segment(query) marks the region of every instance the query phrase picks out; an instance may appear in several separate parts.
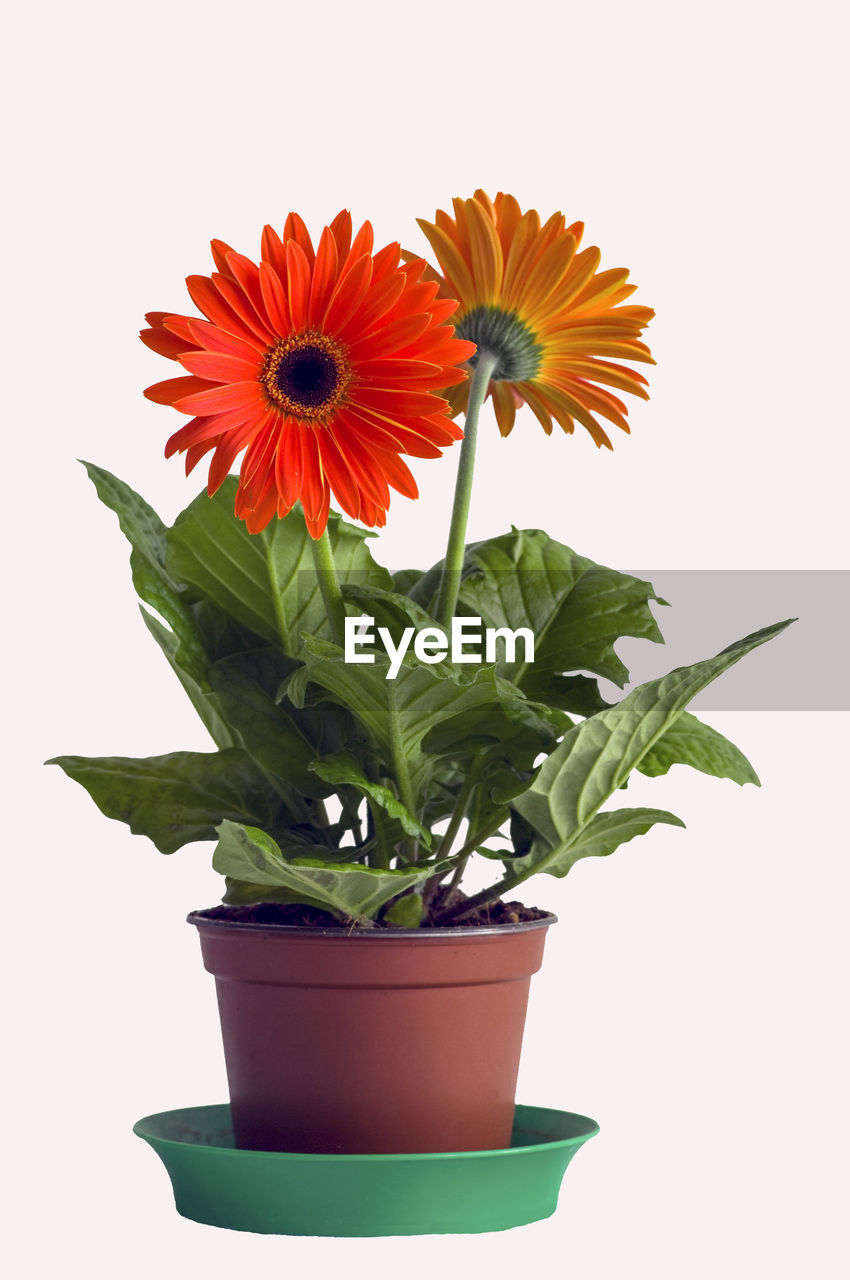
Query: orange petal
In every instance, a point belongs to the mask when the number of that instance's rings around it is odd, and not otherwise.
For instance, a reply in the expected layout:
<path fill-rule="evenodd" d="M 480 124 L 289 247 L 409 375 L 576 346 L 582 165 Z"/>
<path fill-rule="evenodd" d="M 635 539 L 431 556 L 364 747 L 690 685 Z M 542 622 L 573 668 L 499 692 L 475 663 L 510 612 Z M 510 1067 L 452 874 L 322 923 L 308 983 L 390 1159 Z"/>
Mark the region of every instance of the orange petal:
<path fill-rule="evenodd" d="M 292 239 L 286 245 L 287 261 L 287 292 L 289 308 L 293 329 L 297 331 L 306 327 L 308 302 L 309 298 L 311 266 L 301 246 Z"/>
<path fill-rule="evenodd" d="M 283 241 L 284 245 L 293 241 L 298 245 L 305 257 L 308 267 L 312 268 L 315 257 L 313 246 L 309 233 L 302 219 L 297 213 L 291 212 L 287 217 L 284 229 Z"/>
<path fill-rule="evenodd" d="M 269 263 L 262 261 L 259 267 L 259 280 L 266 311 L 273 329 L 282 337 L 287 336 L 291 331 L 291 327 L 286 292 L 282 284 L 277 271 Z"/>
<path fill-rule="evenodd" d="M 155 384 L 145 389 L 143 393 L 146 398 L 156 403 L 167 405 L 174 405 L 177 400 L 184 396 L 210 389 L 212 384 L 197 377 L 186 376 L 169 379 Z"/>
<path fill-rule="evenodd" d="M 309 326 L 316 326 L 322 321 L 336 282 L 339 271 L 336 240 L 330 229 L 326 228 L 322 233 L 314 265 L 310 289 L 307 318 Z"/>
<path fill-rule="evenodd" d="M 232 383 L 249 380 L 257 377 L 260 363 L 256 360 L 250 362 L 231 355 L 204 351 L 192 351 L 181 356 L 181 363 L 187 371 L 214 382 L 225 383 Z"/>
<path fill-rule="evenodd" d="M 243 381 L 206 390 L 184 396 L 174 402 L 174 407 L 185 413 L 204 415 L 226 411 L 252 405 L 262 405 L 266 403 L 262 390 L 256 381 Z"/>

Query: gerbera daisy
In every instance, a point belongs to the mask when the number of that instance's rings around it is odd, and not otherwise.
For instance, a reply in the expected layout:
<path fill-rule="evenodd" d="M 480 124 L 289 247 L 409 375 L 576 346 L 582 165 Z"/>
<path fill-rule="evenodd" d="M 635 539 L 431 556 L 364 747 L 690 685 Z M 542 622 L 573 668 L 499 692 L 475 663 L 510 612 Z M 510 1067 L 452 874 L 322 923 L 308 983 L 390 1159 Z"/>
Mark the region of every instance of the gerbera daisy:
<path fill-rule="evenodd" d="M 537 211 L 522 212 L 514 196 L 499 193 L 493 201 L 480 189 L 471 200 L 453 200 L 454 218 L 438 210 L 434 223 L 418 220 L 442 268 L 442 277 L 430 272 L 429 278 L 440 281 L 441 293 L 461 302 L 454 321 L 459 334 L 496 358 L 488 389 L 502 436 L 512 431 L 517 407 L 526 402 L 549 435 L 553 418 L 569 434 L 578 420 L 599 446 L 613 447 L 597 416 L 628 432 L 627 407 L 608 387 L 648 399 L 645 377 L 617 360 L 654 363 L 650 351 L 638 337 L 655 312 L 647 307 L 621 305 L 637 287 L 627 283 L 628 270 L 617 268 L 599 272 L 600 252 L 595 246 L 578 252 L 584 224 L 566 226 L 563 214 L 555 213 L 542 227 Z M 469 385 L 446 391 L 455 414 L 467 408 Z"/>
<path fill-rule="evenodd" d="M 210 276 L 189 276 L 186 285 L 203 318 L 160 312 L 149 313 L 141 338 L 152 350 L 180 362 L 187 374 L 150 386 L 144 394 L 191 417 L 167 442 L 166 455 L 185 452 L 187 473 L 211 450 L 208 490 L 215 493 L 243 450 L 235 512 L 254 533 L 301 502 L 310 536 L 320 538 L 326 526 L 331 494 L 349 516 L 371 526 L 384 524 L 391 488 L 415 499 L 418 488 L 400 454 L 434 458 L 463 434 L 451 420 L 448 402 L 435 392 L 462 382 L 468 374 L 457 366 L 475 351 L 473 342 L 457 339 L 447 318 L 456 310 L 455 300 L 438 296 L 438 283 L 423 280 L 424 260 L 400 262 L 400 246 L 392 243 L 373 256 L 373 232 L 367 221 L 352 239 L 351 217 L 343 210 L 323 232 L 315 250 L 302 219 L 290 213 L 281 237 L 268 225 L 263 231 L 259 266 L 217 239 L 211 245 L 217 271 Z"/>

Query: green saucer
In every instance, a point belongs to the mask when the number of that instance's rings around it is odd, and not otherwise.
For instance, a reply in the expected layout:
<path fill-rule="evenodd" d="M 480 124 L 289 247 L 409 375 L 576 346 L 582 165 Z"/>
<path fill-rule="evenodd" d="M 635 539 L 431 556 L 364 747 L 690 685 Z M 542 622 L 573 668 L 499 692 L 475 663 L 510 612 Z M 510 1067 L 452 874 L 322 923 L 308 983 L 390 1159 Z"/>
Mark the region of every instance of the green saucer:
<path fill-rule="evenodd" d="M 346 1155 L 267 1152 L 235 1149 L 228 1104 L 173 1110 L 142 1118 L 133 1131 L 150 1144 L 161 1158 L 171 1178 L 178 1212 L 191 1220 L 230 1229 L 282 1235 L 371 1236 L 492 1232 L 549 1217 L 556 1208 L 560 1184 L 569 1161 L 581 1145 L 598 1132 L 598 1124 L 586 1117 L 551 1109 L 517 1106 L 511 1147 L 497 1150 L 443 1153 Z"/>

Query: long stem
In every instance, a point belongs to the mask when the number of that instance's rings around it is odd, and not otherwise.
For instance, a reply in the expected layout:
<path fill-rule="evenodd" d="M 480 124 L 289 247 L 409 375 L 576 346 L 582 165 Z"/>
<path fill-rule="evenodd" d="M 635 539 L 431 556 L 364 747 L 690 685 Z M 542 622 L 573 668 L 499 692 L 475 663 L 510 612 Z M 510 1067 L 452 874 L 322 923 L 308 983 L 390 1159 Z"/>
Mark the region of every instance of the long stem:
<path fill-rule="evenodd" d="M 416 803 L 407 759 L 402 741 L 397 707 L 395 685 L 388 681 L 387 690 L 387 699 L 389 715 L 390 748 L 392 767 L 398 791 L 398 796 L 411 815 L 416 816 Z M 418 855 L 418 847 L 415 838 L 411 837 L 405 841 L 405 854 L 408 862 L 416 862 Z"/>
<path fill-rule="evenodd" d="M 461 448 L 448 543 L 440 583 L 435 613 L 439 625 L 444 629 L 449 626 L 456 607 L 464 558 L 467 526 L 474 471 L 478 418 L 493 373 L 498 363 L 498 357 L 485 350 L 479 349 L 469 390 L 468 405 Z"/>
<path fill-rule="evenodd" d="M 326 528 L 318 540 L 311 539 L 312 553 L 320 591 L 327 613 L 335 641 L 341 646 L 344 642 L 344 620 L 345 614 L 343 598 L 336 571 L 330 540 Z"/>
<path fill-rule="evenodd" d="M 387 836 L 384 818 L 379 806 L 373 802 L 369 802 L 368 811 L 370 824 L 376 840 L 376 846 L 369 860 L 370 866 L 382 869 L 389 869 L 391 860 L 390 846 Z"/>
<path fill-rule="evenodd" d="M 282 593 L 279 582 L 272 547 L 273 539 L 269 538 L 266 549 L 266 562 L 276 623 L 282 649 L 288 654 L 291 652 L 290 645 L 290 637 L 283 607 Z"/>
<path fill-rule="evenodd" d="M 471 794 L 477 782 L 481 766 L 479 757 L 471 766 L 464 782 L 460 790 L 446 831 L 437 850 L 436 855 L 437 861 L 448 855 L 464 818 Z"/>

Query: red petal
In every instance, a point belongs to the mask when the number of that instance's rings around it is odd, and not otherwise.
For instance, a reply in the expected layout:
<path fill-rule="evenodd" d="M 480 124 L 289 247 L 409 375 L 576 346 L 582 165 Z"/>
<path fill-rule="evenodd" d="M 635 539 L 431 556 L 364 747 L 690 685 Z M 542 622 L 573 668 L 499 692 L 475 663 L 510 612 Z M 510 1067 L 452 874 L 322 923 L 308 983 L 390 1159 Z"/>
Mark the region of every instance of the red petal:
<path fill-rule="evenodd" d="M 275 460 L 275 471 L 276 485 L 283 505 L 288 512 L 300 496 L 303 479 L 303 461 L 301 439 L 301 428 L 289 419 L 282 428 L 281 438 Z"/>
<path fill-rule="evenodd" d="M 306 327 L 310 284 L 310 264 L 302 249 L 294 240 L 290 240 L 286 246 L 287 258 L 287 289 L 289 309 L 293 328 L 297 331 Z"/>
<path fill-rule="evenodd" d="M 166 458 L 206 440 L 213 440 L 227 432 L 240 428 L 250 423 L 256 428 L 262 420 L 263 414 L 252 406 L 210 416 L 193 418 L 170 437 L 166 445 Z"/>
<path fill-rule="evenodd" d="M 256 343 L 256 335 L 250 327 L 246 325 L 228 304 L 209 278 L 201 276 L 191 276 L 186 279 L 187 288 L 194 303 L 207 318 L 220 329 L 251 343 Z"/>
<path fill-rule="evenodd" d="M 429 392 L 361 385 L 357 389 L 357 402 L 382 411 L 387 414 L 397 416 L 418 416 L 441 411 L 445 406 L 445 401 Z"/>
<path fill-rule="evenodd" d="M 189 331 L 196 344 L 206 350 L 234 356 L 251 363 L 257 362 L 261 353 L 267 348 L 255 338 L 250 343 L 234 335 L 225 332 L 207 321 L 193 319 L 188 322 Z"/>
<path fill-rule="evenodd" d="M 288 215 L 285 225 L 283 239 L 285 245 L 290 241 L 296 242 L 304 254 L 308 267 L 312 267 L 315 257 L 312 242 L 308 231 L 303 221 L 297 213 L 292 212 Z"/>
<path fill-rule="evenodd" d="M 357 436 L 343 425 L 343 429 L 337 435 L 338 443 L 361 490 L 362 495 L 384 508 L 388 506 L 390 498 L 389 490 L 381 469 L 376 466 L 375 458 L 385 456 L 371 445 L 367 447 L 363 445 Z"/>
<path fill-rule="evenodd" d="M 250 362 L 231 355 L 204 351 L 192 351 L 181 356 L 181 362 L 187 371 L 214 382 L 225 383 L 233 383 L 252 379 L 257 377 L 259 370 L 259 361 L 255 360 Z"/>
<path fill-rule="evenodd" d="M 261 262 L 259 269 L 259 279 L 266 310 L 273 327 L 280 336 L 287 336 L 291 330 L 286 293 L 276 270 L 266 262 Z"/>
<path fill-rule="evenodd" d="M 358 518 L 361 504 L 359 488 L 347 463 L 335 441 L 332 432 L 328 429 L 322 429 L 315 434 L 320 453 L 323 467 L 333 493 L 343 510 L 354 519 Z"/>
<path fill-rule="evenodd" d="M 286 270 L 286 258 L 284 246 L 280 238 L 270 225 L 266 225 L 263 230 L 261 238 L 261 258 L 273 268 L 280 278 L 285 278 Z"/>
<path fill-rule="evenodd" d="M 428 328 L 429 317 L 420 314 L 401 318 L 391 322 L 382 328 L 353 343 L 350 352 L 352 360 L 367 359 L 375 359 L 383 355 L 398 352 L 408 346 Z"/>
<path fill-rule="evenodd" d="M 226 411 L 251 405 L 266 406 L 266 400 L 257 381 L 244 381 L 221 386 L 187 395 L 174 402 L 174 407 L 185 413 L 204 415 Z"/>
<path fill-rule="evenodd" d="M 213 239 L 211 242 L 211 248 L 214 261 L 216 267 L 219 272 L 224 275 L 231 276 L 232 273 L 227 263 L 227 254 L 234 252 L 230 246 L 221 240 Z"/>
<path fill-rule="evenodd" d="M 371 265 L 372 271 L 371 282 L 365 295 L 359 305 L 355 302 L 341 317 L 335 314 L 332 325 L 330 308 L 325 324 L 344 340 L 350 337 L 355 338 L 366 332 L 380 318 L 386 315 L 396 304 L 404 289 L 404 277 L 398 272 L 386 278 L 376 281 L 374 263 L 373 259 Z M 353 288 L 354 280 L 354 272 L 350 272 L 345 281 L 346 291 Z M 370 259 L 363 259 L 367 264 Z"/>
<path fill-rule="evenodd" d="M 390 485 L 405 496 L 415 500 L 418 496 L 418 488 L 410 470 L 397 455 L 386 453 L 380 453 L 379 465 Z"/>
<path fill-rule="evenodd" d="M 324 315 L 323 326 L 325 331 L 342 336 L 350 322 L 355 321 L 360 326 L 359 309 L 368 289 L 372 276 L 372 259 L 367 255 L 363 255 L 358 261 L 336 284 Z"/>
<path fill-rule="evenodd" d="M 174 405 L 178 399 L 189 394 L 209 390 L 213 384 L 199 378 L 187 376 L 169 379 L 152 385 L 144 390 L 143 395 L 153 402 L 166 405 Z"/>
<path fill-rule="evenodd" d="M 322 467 L 314 429 L 300 426 L 303 457 L 303 476 L 301 500 L 305 515 L 309 519 L 317 521 L 325 505 L 328 488 Z"/>
<path fill-rule="evenodd" d="M 330 225 L 330 230 L 334 236 L 336 242 L 339 262 L 344 262 L 348 255 L 351 243 L 352 223 L 350 212 L 343 209 L 333 220 Z"/>
<path fill-rule="evenodd" d="M 231 308 L 239 317 L 250 332 L 265 342 L 271 342 L 273 337 L 264 308 L 261 316 L 257 310 L 249 294 L 245 289 L 241 281 L 237 282 L 216 272 L 212 278 L 215 287 Z M 257 282 L 256 293 L 260 296 L 259 286 Z M 235 254 L 230 261 L 235 263 Z"/>
<path fill-rule="evenodd" d="M 308 325 L 315 326 L 319 325 L 323 318 L 337 280 L 339 269 L 336 241 L 330 229 L 326 228 L 322 233 L 313 270 L 308 307 Z"/>
<path fill-rule="evenodd" d="M 139 336 L 145 345 L 158 354 L 171 359 L 175 359 L 188 349 L 186 341 L 162 328 L 150 328 L 141 330 Z"/>

